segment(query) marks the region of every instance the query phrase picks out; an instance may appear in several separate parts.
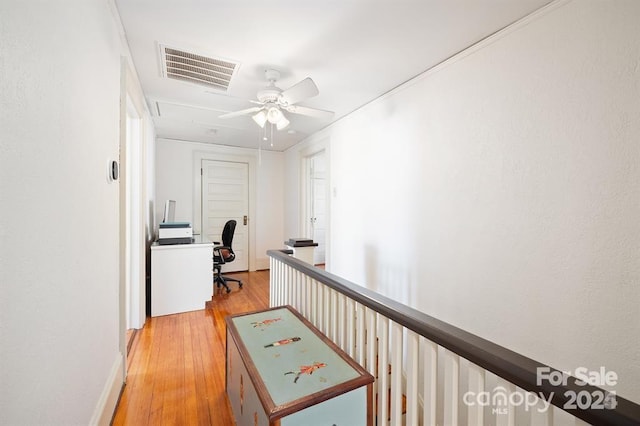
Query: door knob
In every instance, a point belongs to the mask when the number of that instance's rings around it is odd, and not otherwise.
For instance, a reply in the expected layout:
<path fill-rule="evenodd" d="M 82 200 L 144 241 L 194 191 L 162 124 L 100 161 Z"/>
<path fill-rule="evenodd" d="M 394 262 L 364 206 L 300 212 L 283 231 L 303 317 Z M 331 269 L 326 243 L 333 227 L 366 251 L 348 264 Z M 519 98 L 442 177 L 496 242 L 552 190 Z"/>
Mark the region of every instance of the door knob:
<path fill-rule="evenodd" d="M 243 217 L 243 223 L 246 227 L 248 221 L 248 217 L 249 216 L 245 215 Z"/>

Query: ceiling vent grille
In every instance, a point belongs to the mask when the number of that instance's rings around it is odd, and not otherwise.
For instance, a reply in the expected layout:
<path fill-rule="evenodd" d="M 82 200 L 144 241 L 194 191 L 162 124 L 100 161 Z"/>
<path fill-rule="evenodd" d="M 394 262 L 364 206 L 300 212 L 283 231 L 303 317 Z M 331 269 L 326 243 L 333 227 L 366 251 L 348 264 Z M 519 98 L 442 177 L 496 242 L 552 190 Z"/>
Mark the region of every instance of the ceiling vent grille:
<path fill-rule="evenodd" d="M 160 45 L 164 77 L 194 83 L 196 84 L 221 90 L 227 92 L 232 78 L 238 68 L 238 64 L 227 60 L 208 57 Z"/>

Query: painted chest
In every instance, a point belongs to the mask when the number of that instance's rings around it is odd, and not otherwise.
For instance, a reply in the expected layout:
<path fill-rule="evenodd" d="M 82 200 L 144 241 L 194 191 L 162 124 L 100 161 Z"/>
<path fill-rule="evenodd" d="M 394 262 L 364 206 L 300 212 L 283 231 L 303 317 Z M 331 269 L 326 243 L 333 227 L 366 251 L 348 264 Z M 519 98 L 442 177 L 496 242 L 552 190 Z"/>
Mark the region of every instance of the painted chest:
<path fill-rule="evenodd" d="M 237 425 L 308 425 L 372 425 L 372 419 L 370 414 L 373 377 L 290 306 L 226 317 L 227 328 L 226 389 Z"/>

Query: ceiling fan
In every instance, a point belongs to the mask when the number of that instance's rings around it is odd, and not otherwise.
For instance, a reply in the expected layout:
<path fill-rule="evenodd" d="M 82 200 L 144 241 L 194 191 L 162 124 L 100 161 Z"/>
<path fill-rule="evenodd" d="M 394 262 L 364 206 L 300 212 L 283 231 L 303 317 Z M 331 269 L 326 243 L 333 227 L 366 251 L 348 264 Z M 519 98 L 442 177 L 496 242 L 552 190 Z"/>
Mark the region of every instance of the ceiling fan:
<path fill-rule="evenodd" d="M 264 72 L 269 85 L 257 92 L 257 100 L 251 100 L 250 102 L 260 105 L 254 107 L 221 115 L 218 117 L 224 119 L 247 115 L 252 115 L 253 120 L 261 127 L 265 126 L 266 122 L 273 124 L 279 130 L 286 128 L 290 123 L 283 111 L 290 113 L 303 115 L 321 119 L 329 119 L 333 116 L 333 112 L 306 107 L 296 104 L 319 94 L 319 90 L 311 78 L 308 77 L 299 82 L 288 89 L 283 90 L 276 86 L 276 82 L 280 77 L 280 73 L 276 70 L 268 69 Z"/>

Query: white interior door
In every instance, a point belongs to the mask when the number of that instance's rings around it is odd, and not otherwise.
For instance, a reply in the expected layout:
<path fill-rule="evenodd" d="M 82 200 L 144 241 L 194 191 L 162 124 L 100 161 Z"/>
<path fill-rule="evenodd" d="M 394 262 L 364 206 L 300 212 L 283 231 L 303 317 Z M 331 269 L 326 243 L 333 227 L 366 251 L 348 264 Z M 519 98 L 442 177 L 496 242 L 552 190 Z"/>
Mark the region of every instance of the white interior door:
<path fill-rule="evenodd" d="M 202 211 L 202 234 L 212 241 L 222 242 L 222 233 L 225 223 L 232 218 L 237 222 L 232 246 L 237 258 L 223 267 L 222 272 L 244 271 L 248 270 L 248 243 L 249 239 L 248 214 L 249 209 L 248 172 L 249 167 L 247 163 L 208 160 L 202 160 L 201 169 L 202 183 L 201 187 Z"/>
<path fill-rule="evenodd" d="M 310 204 L 309 209 L 309 222 L 310 236 L 318 245 L 314 251 L 314 264 L 325 264 L 327 220 L 327 197 L 326 193 L 327 189 L 327 174 L 325 156 L 325 152 L 322 151 L 309 158 L 309 200 Z"/>

